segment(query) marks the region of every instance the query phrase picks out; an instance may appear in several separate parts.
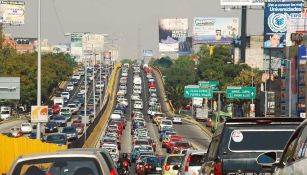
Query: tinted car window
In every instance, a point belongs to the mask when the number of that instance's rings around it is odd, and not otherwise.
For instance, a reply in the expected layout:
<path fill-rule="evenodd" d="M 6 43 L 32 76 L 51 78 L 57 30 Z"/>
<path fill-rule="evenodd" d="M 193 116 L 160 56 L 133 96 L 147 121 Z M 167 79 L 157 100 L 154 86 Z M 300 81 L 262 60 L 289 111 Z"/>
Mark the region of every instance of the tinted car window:
<path fill-rule="evenodd" d="M 204 156 L 205 155 L 191 155 L 189 166 L 201 166 L 203 162 Z"/>
<path fill-rule="evenodd" d="M 283 151 L 285 145 L 292 134 L 294 130 L 286 130 L 288 131 L 282 130 L 252 130 L 248 131 L 240 130 L 236 130 L 239 132 L 238 137 L 233 135 L 234 131 L 230 136 L 229 140 L 229 144 L 228 146 L 230 151 L 234 152 L 238 151 L 242 151 L 246 150 L 247 151 L 258 151 L 262 152 L 270 150 L 274 150 Z"/>
<path fill-rule="evenodd" d="M 169 158 L 168 156 L 167 163 L 167 164 L 174 165 L 178 165 L 182 163 L 183 157 L 184 156 L 170 156 Z"/>

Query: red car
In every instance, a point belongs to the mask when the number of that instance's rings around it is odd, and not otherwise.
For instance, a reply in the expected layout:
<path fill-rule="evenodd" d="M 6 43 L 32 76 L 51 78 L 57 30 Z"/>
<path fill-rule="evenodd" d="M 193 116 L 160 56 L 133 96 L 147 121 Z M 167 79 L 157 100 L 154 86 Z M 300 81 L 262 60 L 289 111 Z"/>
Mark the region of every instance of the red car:
<path fill-rule="evenodd" d="M 152 87 L 156 87 L 156 84 L 153 82 L 149 83 L 148 84 L 148 88 Z"/>
<path fill-rule="evenodd" d="M 168 153 L 171 153 L 172 148 L 173 149 L 175 142 L 185 141 L 183 140 L 185 139 L 181 136 L 173 135 L 171 135 L 168 140 L 168 144 L 167 142 L 166 147 Z"/>
<path fill-rule="evenodd" d="M 178 141 L 180 142 L 175 142 L 172 148 L 171 149 L 171 153 L 174 154 L 179 154 L 181 150 L 186 150 L 190 148 L 191 148 L 191 146 L 188 142 L 184 141 Z"/>
<path fill-rule="evenodd" d="M 61 109 L 59 105 L 54 104 L 52 107 L 52 113 L 54 114 L 58 114 L 59 113 Z"/>

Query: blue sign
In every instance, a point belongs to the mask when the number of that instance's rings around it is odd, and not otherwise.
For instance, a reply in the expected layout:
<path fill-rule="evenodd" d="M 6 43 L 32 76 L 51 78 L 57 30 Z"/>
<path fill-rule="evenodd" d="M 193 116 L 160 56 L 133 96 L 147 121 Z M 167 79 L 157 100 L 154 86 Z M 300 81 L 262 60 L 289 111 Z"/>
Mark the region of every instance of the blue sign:
<path fill-rule="evenodd" d="M 264 17 L 264 48 L 283 48 L 285 45 L 286 40 L 287 22 L 289 18 L 301 17 L 302 15 L 301 13 L 304 6 L 304 2 L 266 2 L 265 4 Z"/>
<path fill-rule="evenodd" d="M 152 57 L 153 55 L 153 50 L 146 50 L 148 49 L 145 50 L 144 48 L 143 52 L 143 56 L 146 57 Z"/>

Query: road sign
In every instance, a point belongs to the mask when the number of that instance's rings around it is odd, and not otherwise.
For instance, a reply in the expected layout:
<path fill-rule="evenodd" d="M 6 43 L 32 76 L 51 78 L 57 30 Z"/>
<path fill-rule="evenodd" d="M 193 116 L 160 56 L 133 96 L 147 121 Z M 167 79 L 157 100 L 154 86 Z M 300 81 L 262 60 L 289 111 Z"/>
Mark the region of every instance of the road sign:
<path fill-rule="evenodd" d="M 186 86 L 184 90 L 184 97 L 187 98 L 212 98 L 213 96 L 213 90 L 210 88 L 201 88 L 198 86 Z"/>
<path fill-rule="evenodd" d="M 218 87 L 215 86 L 219 85 L 219 81 L 199 81 L 198 84 L 199 86 L 207 88 L 207 87 L 210 88 L 210 87 L 214 90 L 218 90 Z"/>
<path fill-rule="evenodd" d="M 48 122 L 48 106 L 31 106 L 31 122 Z"/>
<path fill-rule="evenodd" d="M 227 87 L 226 92 L 226 97 L 229 98 L 246 99 L 254 99 L 256 96 L 256 88 L 254 87 Z"/>

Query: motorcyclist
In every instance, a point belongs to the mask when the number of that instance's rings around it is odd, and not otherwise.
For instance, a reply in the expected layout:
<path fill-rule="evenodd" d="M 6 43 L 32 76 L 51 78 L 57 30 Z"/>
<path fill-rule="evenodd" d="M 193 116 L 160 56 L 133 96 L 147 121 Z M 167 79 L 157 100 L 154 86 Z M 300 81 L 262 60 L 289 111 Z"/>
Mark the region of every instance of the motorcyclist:
<path fill-rule="evenodd" d="M 129 174 L 130 170 L 131 162 L 129 158 L 128 159 L 128 155 L 127 153 L 123 153 L 122 156 L 117 163 L 118 168 L 118 172 L 126 172 L 124 173 L 119 173 L 122 174 Z"/>

